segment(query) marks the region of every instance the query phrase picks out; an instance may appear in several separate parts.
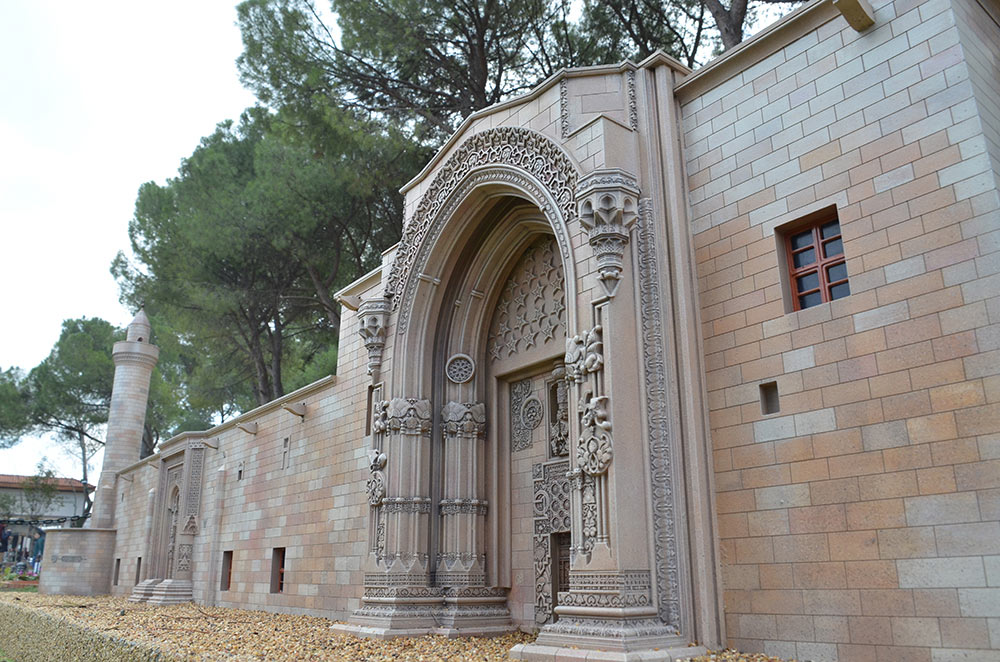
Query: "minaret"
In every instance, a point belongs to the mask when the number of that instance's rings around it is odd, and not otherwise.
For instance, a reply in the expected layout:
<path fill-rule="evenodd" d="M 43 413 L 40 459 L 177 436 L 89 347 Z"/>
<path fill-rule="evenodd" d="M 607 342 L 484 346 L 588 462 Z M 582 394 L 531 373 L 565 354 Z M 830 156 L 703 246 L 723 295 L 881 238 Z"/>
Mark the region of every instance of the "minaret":
<path fill-rule="evenodd" d="M 112 356 L 115 368 L 103 463 L 92 513 L 90 527 L 106 529 L 114 526 L 116 500 L 115 495 L 116 473 L 139 460 L 152 371 L 158 361 L 159 349 L 150 343 L 151 326 L 145 312 L 141 308 L 128 327 L 126 340 L 114 344 Z"/>

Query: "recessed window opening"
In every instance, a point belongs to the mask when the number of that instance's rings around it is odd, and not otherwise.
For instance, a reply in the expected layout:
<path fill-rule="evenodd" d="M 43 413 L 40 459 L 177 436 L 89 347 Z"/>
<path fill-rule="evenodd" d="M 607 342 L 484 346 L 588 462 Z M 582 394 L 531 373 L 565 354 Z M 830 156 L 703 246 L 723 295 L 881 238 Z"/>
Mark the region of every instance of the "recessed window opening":
<path fill-rule="evenodd" d="M 270 582 L 270 593 L 282 593 L 284 588 L 285 556 L 285 548 L 273 548 L 272 553 L 271 573 Z"/>
<path fill-rule="evenodd" d="M 243 479 L 244 473 L 244 468 L 245 466 L 243 461 L 242 461 L 238 464 L 237 471 L 237 480 L 239 481 Z"/>
<path fill-rule="evenodd" d="M 142 557 L 137 557 L 137 560 L 135 574 L 135 579 L 134 584 L 138 584 L 140 582 L 141 576 Z"/>
<path fill-rule="evenodd" d="M 286 436 L 283 441 L 282 452 L 281 469 L 288 469 L 289 465 L 290 439 Z"/>
<path fill-rule="evenodd" d="M 119 580 L 121 560 L 120 558 L 116 558 L 115 562 L 114 571 L 113 585 L 117 586 L 119 584 Z"/>
<path fill-rule="evenodd" d="M 773 381 L 771 382 L 763 383 L 759 385 L 761 412 L 764 416 L 780 412 L 779 396 L 777 383 Z"/>
<path fill-rule="evenodd" d="M 232 570 L 233 552 L 232 550 L 227 550 L 223 552 L 220 586 L 220 590 L 226 591 L 230 590 Z"/>
<path fill-rule="evenodd" d="M 796 309 L 805 309 L 827 301 L 832 301 L 847 296 L 850 292 L 840 227 L 837 218 L 792 234 L 788 236 L 789 266 Z"/>

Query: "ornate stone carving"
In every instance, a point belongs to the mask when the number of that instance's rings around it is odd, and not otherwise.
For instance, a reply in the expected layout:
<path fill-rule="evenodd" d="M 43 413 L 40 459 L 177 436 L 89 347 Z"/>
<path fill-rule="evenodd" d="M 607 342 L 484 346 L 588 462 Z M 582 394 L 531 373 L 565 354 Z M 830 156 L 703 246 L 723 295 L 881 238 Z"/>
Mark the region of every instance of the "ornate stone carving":
<path fill-rule="evenodd" d="M 525 427 L 532 430 L 539 427 L 544 417 L 544 408 L 542 403 L 538 397 L 531 395 L 521 404 L 520 417 L 522 422 Z"/>
<path fill-rule="evenodd" d="M 523 350 L 552 341 L 559 335 L 565 334 L 565 295 L 562 268 L 555 242 L 551 237 L 542 237 L 528 248 L 515 266 L 505 284 L 493 315 L 487 342 L 487 352 L 492 362 L 512 356 Z"/>
<path fill-rule="evenodd" d="M 374 298 L 364 301 L 358 308 L 359 331 L 369 355 L 368 368 L 368 374 L 373 375 L 377 374 L 382 362 L 383 352 L 386 338 L 389 315 L 391 311 L 389 301 L 383 298 Z"/>
<path fill-rule="evenodd" d="M 559 80 L 560 106 L 560 134 L 561 138 L 565 139 L 569 137 L 569 129 L 570 125 L 569 118 L 568 87 L 568 81 L 565 75 Z"/>
<path fill-rule="evenodd" d="M 177 570 L 182 572 L 190 570 L 192 557 L 193 545 L 189 544 L 178 544 L 177 566 Z"/>
<path fill-rule="evenodd" d="M 486 418 L 485 407 L 484 403 L 465 403 L 449 402 L 442 408 L 442 420 L 446 435 L 477 439 L 483 437 L 485 433 L 485 424 Z"/>
<path fill-rule="evenodd" d="M 515 452 L 527 449 L 532 445 L 532 430 L 525 425 L 521 417 L 521 409 L 524 403 L 531 393 L 532 382 L 530 378 L 510 384 L 510 407 L 511 451 Z"/>
<path fill-rule="evenodd" d="M 608 297 L 613 297 L 616 292 L 624 265 L 624 252 L 629 240 L 629 231 L 636 218 L 639 189 L 633 176 L 619 169 L 598 170 L 580 181 L 576 194 L 580 221 L 588 231 L 589 243 L 596 257 L 599 279 Z"/>
<path fill-rule="evenodd" d="M 453 383 L 460 384 L 470 382 L 475 373 L 475 364 L 471 357 L 465 354 L 454 354 L 447 362 L 445 371 L 448 379 Z"/>
<path fill-rule="evenodd" d="M 595 373 L 602 369 L 604 364 L 603 351 L 603 327 L 597 324 L 594 328 L 567 339 L 566 344 L 565 362 L 566 378 L 582 384 L 587 374 Z"/>
<path fill-rule="evenodd" d="M 533 551 L 535 579 L 535 619 L 538 624 L 551 623 L 553 610 L 551 573 L 552 565 L 551 534 L 556 533 L 568 532 L 571 526 L 570 499 L 570 483 L 567 477 L 568 460 L 533 465 L 532 470 L 534 493 L 533 515 L 534 520 Z"/>
<path fill-rule="evenodd" d="M 369 449 L 368 454 L 370 465 L 370 475 L 366 483 L 366 491 L 370 505 L 375 506 L 379 506 L 386 494 L 385 477 L 383 470 L 386 465 L 387 461 L 386 455 L 377 449 Z"/>
<path fill-rule="evenodd" d="M 577 574 L 571 575 L 569 592 L 560 592 L 559 597 L 560 604 L 571 606 L 624 608 L 649 606 L 651 599 L 651 590 L 649 573 L 645 571 L 623 571 L 619 572 Z"/>
<path fill-rule="evenodd" d="M 440 234 L 442 228 L 469 191 L 484 183 L 512 183 L 528 193 L 552 225 L 564 262 L 571 262 L 571 246 L 565 227 L 576 219 L 575 191 L 577 174 L 572 162 L 559 146 L 543 135 L 527 129 L 512 127 L 497 127 L 470 136 L 441 166 L 405 227 L 389 276 L 385 296 L 391 298 L 393 311 L 400 307 L 400 301 L 412 301 L 417 272 L 425 265 L 430 248 Z M 403 306 L 397 323 L 401 331 L 407 328 L 410 313 L 409 306 Z"/>
<path fill-rule="evenodd" d="M 383 401 L 375 402 L 373 407 L 372 422 L 371 430 L 374 435 L 381 435 L 386 433 L 389 428 L 389 413 L 388 415 L 389 401 Z"/>
<path fill-rule="evenodd" d="M 550 404 L 549 441 L 549 452 L 551 457 L 567 456 L 569 452 L 569 421 L 568 388 L 566 381 L 566 369 L 561 365 L 551 372 L 553 381 L 549 387 L 554 390 L 555 402 Z"/>
<path fill-rule="evenodd" d="M 197 447 L 189 448 L 186 454 L 189 458 L 188 492 L 186 500 L 186 506 L 185 511 L 187 515 L 197 516 L 200 510 L 202 483 L 202 478 L 204 463 L 204 445 L 199 443 Z"/>
<path fill-rule="evenodd" d="M 607 470 L 613 456 L 612 438 L 610 434 L 612 426 L 608 418 L 608 396 L 590 397 L 584 405 L 581 417 L 581 426 L 584 432 L 578 441 L 576 456 L 576 465 L 588 475 L 593 476 L 601 475 Z"/>
<path fill-rule="evenodd" d="M 188 515 L 187 519 L 183 528 L 182 533 L 188 535 L 196 535 L 198 531 L 197 519 L 195 515 Z"/>
<path fill-rule="evenodd" d="M 389 497 L 387 496 L 382 498 L 382 508 L 388 513 L 429 513 L 431 509 L 431 499 L 426 497 Z"/>
<path fill-rule="evenodd" d="M 646 397 L 647 424 L 649 429 L 650 479 L 658 614 L 661 620 L 679 629 L 681 623 L 679 596 L 680 592 L 676 532 L 677 523 L 674 511 L 672 456 L 669 426 L 668 393 L 659 276 L 659 264 L 656 249 L 651 201 L 644 199 L 640 201 L 640 211 L 637 232 L 637 252 L 644 376 Z"/>
<path fill-rule="evenodd" d="M 387 429 L 390 433 L 408 435 L 429 435 L 431 430 L 432 416 L 431 404 L 429 400 L 412 398 L 394 398 L 389 401 L 385 411 Z"/>
<path fill-rule="evenodd" d="M 442 499 L 440 502 L 440 511 L 441 515 L 467 514 L 480 515 L 486 515 L 488 508 L 488 502 L 485 500 L 469 499 Z"/>
<path fill-rule="evenodd" d="M 634 131 L 638 131 L 638 116 L 636 98 L 636 89 L 635 82 L 636 72 L 633 70 L 629 70 L 626 75 L 628 103 L 629 117 L 629 126 Z"/>

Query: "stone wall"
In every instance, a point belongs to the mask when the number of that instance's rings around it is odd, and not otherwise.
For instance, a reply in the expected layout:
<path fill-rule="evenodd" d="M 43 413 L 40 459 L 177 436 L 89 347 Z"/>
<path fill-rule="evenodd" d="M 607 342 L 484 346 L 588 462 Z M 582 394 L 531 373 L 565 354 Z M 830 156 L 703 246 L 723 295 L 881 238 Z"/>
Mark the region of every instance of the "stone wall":
<path fill-rule="evenodd" d="M 967 65 L 948 0 L 875 2 L 877 25 L 859 35 L 834 12 L 824 17 L 821 4 L 806 9 L 808 16 L 701 70 L 681 90 L 692 226 L 696 246 L 725 588 L 726 622 L 730 645 L 782 656 L 826 661 L 1000 659 L 1000 276 L 998 276 L 998 196 L 985 152 L 988 138 L 977 118 L 969 68 L 993 77 L 986 107 L 996 95 L 995 73 L 986 74 L 977 55 Z M 786 278 L 774 229 L 821 208 L 835 204 L 844 235 L 851 296 L 797 312 L 790 312 L 781 279 Z M 780 411 L 762 415 L 759 384 L 776 380 Z M 976 33 L 994 45 L 997 27 L 980 20 Z M 958 0 L 962 12 L 976 4 Z"/>
<path fill-rule="evenodd" d="M 65 529 L 46 529 L 45 570 L 40 576 L 39 592 L 47 594 L 86 595 L 103 594 L 110 582 L 113 569 L 110 553 L 114 545 L 115 529 L 97 529 L 65 528 Z"/>

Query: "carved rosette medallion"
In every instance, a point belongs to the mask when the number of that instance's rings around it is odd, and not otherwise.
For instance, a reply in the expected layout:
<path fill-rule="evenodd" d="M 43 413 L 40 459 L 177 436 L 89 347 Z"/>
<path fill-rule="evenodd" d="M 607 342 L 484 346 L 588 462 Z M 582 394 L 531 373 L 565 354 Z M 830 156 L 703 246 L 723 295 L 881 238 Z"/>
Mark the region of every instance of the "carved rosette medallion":
<path fill-rule="evenodd" d="M 597 170 L 581 180 L 577 188 L 576 197 L 580 221 L 587 230 L 589 243 L 596 257 L 599 279 L 608 297 L 615 295 L 624 265 L 624 252 L 629 240 L 629 232 L 636 219 L 639 190 L 635 178 L 628 173 L 619 169 Z"/>
<path fill-rule="evenodd" d="M 471 381 L 475 373 L 475 364 L 472 358 L 465 354 L 455 354 L 447 361 L 445 371 L 447 378 L 452 382 L 456 384 L 462 384 Z"/>
<path fill-rule="evenodd" d="M 358 309 L 359 331 L 369 355 L 368 366 L 368 374 L 373 375 L 377 374 L 381 365 L 386 338 L 389 314 L 391 310 L 389 301 L 383 298 L 374 298 L 363 302 Z"/>

